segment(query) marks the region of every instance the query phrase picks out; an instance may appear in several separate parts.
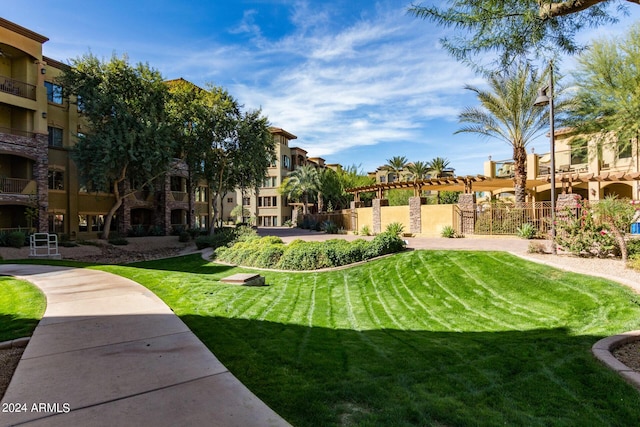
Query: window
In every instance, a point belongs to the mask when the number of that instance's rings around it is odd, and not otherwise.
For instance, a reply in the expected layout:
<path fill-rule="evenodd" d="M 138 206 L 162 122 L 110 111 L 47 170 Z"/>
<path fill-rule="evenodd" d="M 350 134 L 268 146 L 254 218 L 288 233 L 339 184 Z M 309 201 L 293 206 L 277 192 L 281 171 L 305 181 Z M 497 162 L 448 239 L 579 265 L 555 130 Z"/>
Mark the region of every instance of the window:
<path fill-rule="evenodd" d="M 251 202 L 249 197 L 243 197 L 242 201 L 242 205 L 244 206 L 248 206 L 252 203 Z"/>
<path fill-rule="evenodd" d="M 60 171 L 52 170 L 48 170 L 48 189 L 53 190 L 64 190 L 64 172 Z"/>
<path fill-rule="evenodd" d="M 48 217 L 49 233 L 64 233 L 64 214 L 49 214 Z"/>
<path fill-rule="evenodd" d="M 99 232 L 104 230 L 104 215 L 88 215 L 82 214 L 78 216 L 78 222 L 79 232 Z"/>
<path fill-rule="evenodd" d="M 208 188 L 203 186 L 198 186 L 195 191 L 196 191 L 195 198 L 196 196 L 196 202 L 207 202 L 208 200 Z"/>
<path fill-rule="evenodd" d="M 618 145 L 617 148 L 617 157 L 620 159 L 627 158 L 631 158 L 632 156 L 632 147 L 631 140 L 629 143 L 622 145 Z"/>
<path fill-rule="evenodd" d="M 273 159 L 270 164 L 270 167 L 275 168 L 277 165 L 277 161 L 274 159 Z"/>
<path fill-rule="evenodd" d="M 386 177 L 384 176 L 380 176 L 379 179 L 380 177 L 380 182 L 383 183 L 387 182 L 386 181 Z"/>
<path fill-rule="evenodd" d="M 290 163 L 290 159 L 287 155 L 283 155 L 283 167 L 287 169 L 289 169 L 291 165 Z"/>
<path fill-rule="evenodd" d="M 572 143 L 571 148 L 571 163 L 572 165 L 576 164 L 580 164 L 587 163 L 588 149 L 585 141 L 581 141 Z"/>
<path fill-rule="evenodd" d="M 48 141 L 49 147 L 63 147 L 63 129 L 58 128 L 49 126 L 48 129 Z"/>
<path fill-rule="evenodd" d="M 227 203 L 229 204 L 233 203 L 233 198 L 231 197 L 227 197 Z"/>
<path fill-rule="evenodd" d="M 45 82 L 45 86 L 47 91 L 47 100 L 52 103 L 59 104 L 63 104 L 62 88 L 61 86 L 54 84 L 50 82 Z"/>

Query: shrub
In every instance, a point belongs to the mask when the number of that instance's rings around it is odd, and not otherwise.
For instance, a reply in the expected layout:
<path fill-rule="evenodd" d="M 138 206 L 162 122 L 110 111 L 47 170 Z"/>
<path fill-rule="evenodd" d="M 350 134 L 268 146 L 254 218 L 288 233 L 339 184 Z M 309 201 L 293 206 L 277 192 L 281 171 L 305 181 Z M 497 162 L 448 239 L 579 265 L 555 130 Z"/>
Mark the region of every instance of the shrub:
<path fill-rule="evenodd" d="M 630 254 L 628 258 L 627 265 L 627 267 L 637 271 L 640 271 L 640 256 L 639 252 L 634 254 Z"/>
<path fill-rule="evenodd" d="M 394 235 L 399 236 L 404 232 L 404 226 L 402 223 L 398 222 L 395 222 L 388 224 L 385 230 L 385 231 Z"/>
<path fill-rule="evenodd" d="M 148 231 L 148 235 L 151 236 L 164 236 L 164 231 L 162 227 L 156 225 L 156 226 L 151 227 Z M 181 230 L 179 234 L 183 231 L 184 231 L 184 227 L 182 226 L 181 225 Z"/>
<path fill-rule="evenodd" d="M 396 236 L 385 232 L 369 242 L 362 239 L 351 242 L 339 239 L 335 239 L 322 242 L 312 242 L 296 240 L 285 246 L 280 238 L 271 236 L 256 238 L 236 243 L 230 247 L 221 247 L 215 250 L 216 258 L 223 261 L 240 265 L 291 270 L 312 270 L 349 264 L 382 255 L 399 251 L 404 248 L 404 242 Z"/>
<path fill-rule="evenodd" d="M 537 231 L 534 225 L 530 223 L 523 223 L 517 230 L 517 235 L 522 238 L 527 239 L 532 239 L 536 236 L 537 232 Z"/>
<path fill-rule="evenodd" d="M 283 223 L 283 226 L 289 227 L 289 228 L 293 227 L 293 223 L 292 220 L 289 219 L 287 220 Z"/>
<path fill-rule="evenodd" d="M 542 242 L 530 242 L 528 246 L 527 252 L 533 254 L 544 254 L 547 252 L 546 248 L 546 244 Z"/>
<path fill-rule="evenodd" d="M 0 245 L 1 247 L 5 247 L 8 246 L 7 241 L 7 237 L 8 239 L 9 232 L 5 230 L 6 231 L 0 231 Z"/>
<path fill-rule="evenodd" d="M 614 238 L 604 226 L 597 224 L 594 218 L 593 211 L 582 205 L 577 208 L 573 208 L 567 207 L 562 211 L 558 213 L 556 223 L 556 242 L 561 248 L 578 256 L 589 256 L 604 257 L 608 255 L 617 253 L 618 249 Z"/>
<path fill-rule="evenodd" d="M 128 232 L 128 236 L 131 237 L 142 237 L 147 236 L 147 232 L 146 228 L 142 225 L 134 225 Z"/>
<path fill-rule="evenodd" d="M 360 235 L 369 236 L 371 235 L 371 233 L 370 229 L 368 225 L 363 225 L 360 230 Z"/>
<path fill-rule="evenodd" d="M 632 255 L 640 254 L 640 239 L 635 238 L 627 241 L 627 246 L 628 254 L 631 258 Z"/>
<path fill-rule="evenodd" d="M 211 247 L 215 249 L 219 247 L 228 245 L 239 239 L 239 233 L 242 235 L 241 229 L 249 227 L 240 227 L 238 228 L 223 228 L 217 229 L 213 235 L 198 236 L 195 240 L 196 246 L 199 249 L 203 249 L 207 247 Z M 255 231 L 249 228 L 256 237 Z"/>
<path fill-rule="evenodd" d="M 453 238 L 457 237 L 457 234 L 455 230 L 452 226 L 448 226 L 448 224 L 446 227 L 445 225 L 441 231 L 441 236 L 445 238 Z"/>
<path fill-rule="evenodd" d="M 190 241 L 191 237 L 190 233 L 186 231 L 184 231 L 180 233 L 179 238 L 179 242 L 186 242 Z"/>
<path fill-rule="evenodd" d="M 12 231 L 7 235 L 6 240 L 6 245 L 12 247 L 16 248 L 20 248 L 24 246 L 26 237 L 25 233 L 21 231 Z"/>
<path fill-rule="evenodd" d="M 328 234 L 337 234 L 339 230 L 337 224 L 329 220 L 327 220 L 322 223 L 321 227 L 322 231 L 323 231 Z"/>
<path fill-rule="evenodd" d="M 110 236 L 108 242 L 113 245 L 117 245 L 121 246 L 128 245 L 128 243 L 129 243 L 127 239 L 116 234 L 117 235 L 114 235 Z"/>
<path fill-rule="evenodd" d="M 404 249 L 405 245 L 404 241 L 397 236 L 387 232 L 383 232 L 378 235 L 371 241 L 366 250 L 365 255 L 365 259 L 371 258 L 387 254 L 398 252 Z"/>

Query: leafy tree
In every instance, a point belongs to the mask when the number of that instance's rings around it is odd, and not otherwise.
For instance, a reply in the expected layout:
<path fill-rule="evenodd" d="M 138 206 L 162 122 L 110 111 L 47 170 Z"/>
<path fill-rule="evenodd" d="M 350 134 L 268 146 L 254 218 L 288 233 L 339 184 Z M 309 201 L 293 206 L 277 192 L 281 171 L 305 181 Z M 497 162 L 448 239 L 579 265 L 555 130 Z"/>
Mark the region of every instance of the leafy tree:
<path fill-rule="evenodd" d="M 618 138 L 618 150 L 628 149 L 631 142 L 637 140 L 640 130 L 640 70 L 640 25 L 636 25 L 623 39 L 600 40 L 593 43 L 593 47 L 578 57 L 578 68 L 574 75 L 577 89 L 578 88 L 568 123 L 577 129 L 577 133 L 604 136 L 612 131 Z"/>
<path fill-rule="evenodd" d="M 409 199 L 414 196 L 413 190 L 390 189 L 387 194 L 387 198 L 390 206 L 409 206 Z"/>
<path fill-rule="evenodd" d="M 114 192 L 115 201 L 105 219 L 103 237 L 108 240 L 113 216 L 122 204 L 124 198 L 136 189 L 125 190 L 124 182 L 135 182 L 145 186 L 167 171 L 174 152 L 172 142 L 172 126 L 165 109 L 168 94 L 166 86 L 160 73 L 145 64 L 130 65 L 126 56 L 119 58 L 114 55 L 108 62 L 104 62 L 90 54 L 71 60 L 71 67 L 65 69 L 59 80 L 66 92 L 82 99 L 83 111 L 89 130 L 79 136 L 71 154 L 79 170 L 80 178 L 87 188 L 94 191 Z"/>
<path fill-rule="evenodd" d="M 309 198 L 316 195 L 321 186 L 317 170 L 314 166 L 308 165 L 304 165 L 297 168 L 288 175 L 280 186 L 279 191 L 283 194 L 292 199 L 303 201 L 303 214 L 308 214 L 308 208 Z"/>
<path fill-rule="evenodd" d="M 214 233 L 218 222 L 223 216 L 219 209 L 221 197 L 238 187 L 242 189 L 255 188 L 263 181 L 271 161 L 275 155 L 274 142 L 268 126 L 268 120 L 262 116 L 260 110 L 242 112 L 239 104 L 225 89 L 211 85 L 205 90 L 185 81 L 180 80 L 169 83 L 172 95 L 169 110 L 177 123 L 181 123 L 176 138 L 179 143 L 181 155 L 188 165 L 193 181 L 206 180 L 209 186 L 213 210 L 213 215 L 210 226 L 210 234 Z"/>
<path fill-rule="evenodd" d="M 324 211 L 323 207 L 325 199 L 327 203 L 327 211 L 329 206 L 330 206 L 332 210 L 336 208 L 341 209 L 348 203 L 345 196 L 346 195 L 339 176 L 337 172 L 332 169 L 328 168 L 319 170 L 319 174 L 320 188 L 318 192 L 318 208 L 320 212 Z"/>
<path fill-rule="evenodd" d="M 617 199 L 614 194 L 595 204 L 594 209 L 595 213 L 600 221 L 610 230 L 619 246 L 622 259 L 626 263 L 628 255 L 628 251 L 625 236 L 630 227 L 635 215 L 635 207 L 629 203 L 629 199 Z"/>
<path fill-rule="evenodd" d="M 438 178 L 442 177 L 447 170 L 449 166 L 450 162 L 445 158 L 439 157 L 434 157 L 428 164 L 428 171 L 432 178 Z"/>
<path fill-rule="evenodd" d="M 259 194 L 259 189 L 267 175 L 267 171 L 276 156 L 275 142 L 272 134 L 269 129 L 268 119 L 262 115 L 261 109 L 247 111 L 242 114 L 238 129 L 238 135 L 239 141 L 238 150 L 235 154 L 234 163 L 234 167 L 237 178 L 238 186 L 244 191 L 245 188 L 253 188 L 257 197 Z"/>
<path fill-rule="evenodd" d="M 528 66 L 521 65 L 512 67 L 504 71 L 492 73 L 489 77 L 489 91 L 471 86 L 465 88 L 472 91 L 477 95 L 481 107 L 467 107 L 459 116 L 459 122 L 468 124 L 455 132 L 475 133 L 488 137 L 499 139 L 512 146 L 515 173 L 513 178 L 516 198 L 516 202 L 520 203 L 525 201 L 526 180 L 526 145 L 533 140 L 548 123 L 546 111 L 533 105 L 538 90 L 546 79 L 545 75 L 539 75 Z M 563 108 L 559 103 L 558 108 Z"/>
<path fill-rule="evenodd" d="M 354 196 L 352 194 L 346 193 L 346 190 L 375 184 L 375 179 L 371 177 L 358 166 L 359 165 L 352 165 L 340 168 L 337 173 L 343 192 L 342 196 L 343 202 L 342 206 L 345 208 L 349 207 L 350 202 L 352 201 Z M 360 196 L 361 201 L 371 200 L 374 196 L 373 193 L 361 193 Z"/>
<path fill-rule="evenodd" d="M 412 5 L 408 11 L 416 17 L 429 20 L 444 27 L 457 30 L 455 36 L 441 40 L 444 47 L 457 59 L 472 63 L 493 53 L 497 54 L 500 65 L 507 66 L 515 58 L 527 56 L 531 54 L 538 56 L 545 52 L 555 52 L 572 54 L 582 49 L 575 39 L 578 32 L 586 27 L 593 28 L 618 22 L 617 17 L 612 10 L 615 6 L 618 13 L 627 13 L 626 3 L 640 3 L 638 0 L 566 0 L 562 1 L 520 0 L 447 0 L 442 7 L 432 6 Z"/>
<path fill-rule="evenodd" d="M 408 159 L 404 156 L 395 156 L 390 159 L 387 159 L 387 164 L 383 165 L 382 169 L 388 172 L 387 176 L 391 175 L 395 176 L 396 180 L 400 181 L 401 179 L 400 173 L 403 169 L 407 167 L 408 163 Z M 387 179 L 388 183 L 390 181 Z"/>

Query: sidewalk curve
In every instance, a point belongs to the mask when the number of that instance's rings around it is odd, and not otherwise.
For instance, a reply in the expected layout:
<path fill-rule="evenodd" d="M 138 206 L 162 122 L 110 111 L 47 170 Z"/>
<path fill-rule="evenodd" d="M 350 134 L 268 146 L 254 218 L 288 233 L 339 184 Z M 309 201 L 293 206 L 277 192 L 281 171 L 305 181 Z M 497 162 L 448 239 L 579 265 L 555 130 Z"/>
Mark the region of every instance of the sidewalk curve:
<path fill-rule="evenodd" d="M 190 426 L 286 426 L 290 425 L 255 396 L 230 373 L 164 302 L 144 287 L 128 279 L 101 271 L 38 265 L 8 265 L 0 265 L 0 273 L 29 281 L 39 287 L 47 296 L 47 308 L 28 345 L 2 401 L 0 416 L 0 426 L 24 425 L 33 426 Z"/>

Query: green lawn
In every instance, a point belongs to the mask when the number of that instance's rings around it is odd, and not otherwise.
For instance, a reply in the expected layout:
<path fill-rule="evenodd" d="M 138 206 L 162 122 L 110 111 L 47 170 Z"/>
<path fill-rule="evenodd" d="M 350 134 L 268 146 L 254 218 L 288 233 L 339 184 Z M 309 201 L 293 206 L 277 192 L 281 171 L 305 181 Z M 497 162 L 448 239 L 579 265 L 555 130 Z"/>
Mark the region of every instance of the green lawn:
<path fill-rule="evenodd" d="M 25 281 L 15 279 L 10 277 L 0 276 L 0 342 L 6 341 L 23 337 L 30 336 L 41 318 L 46 307 L 46 298 L 37 287 Z"/>
<path fill-rule="evenodd" d="M 202 262 L 198 255 L 127 266 L 94 267 L 135 279 L 163 298 L 235 375 L 270 406 L 296 426 L 362 425 L 367 426 L 437 425 L 442 426 L 491 425 L 574 425 L 579 426 L 628 425 L 640 420 L 640 394 L 593 358 L 589 347 L 600 338 L 623 331 L 640 328 L 640 297 L 621 286 L 605 280 L 563 272 L 525 261 L 505 253 L 453 251 L 410 251 L 343 271 L 320 273 L 264 273 L 269 287 L 253 288 L 222 284 L 217 280 L 241 270 Z"/>

